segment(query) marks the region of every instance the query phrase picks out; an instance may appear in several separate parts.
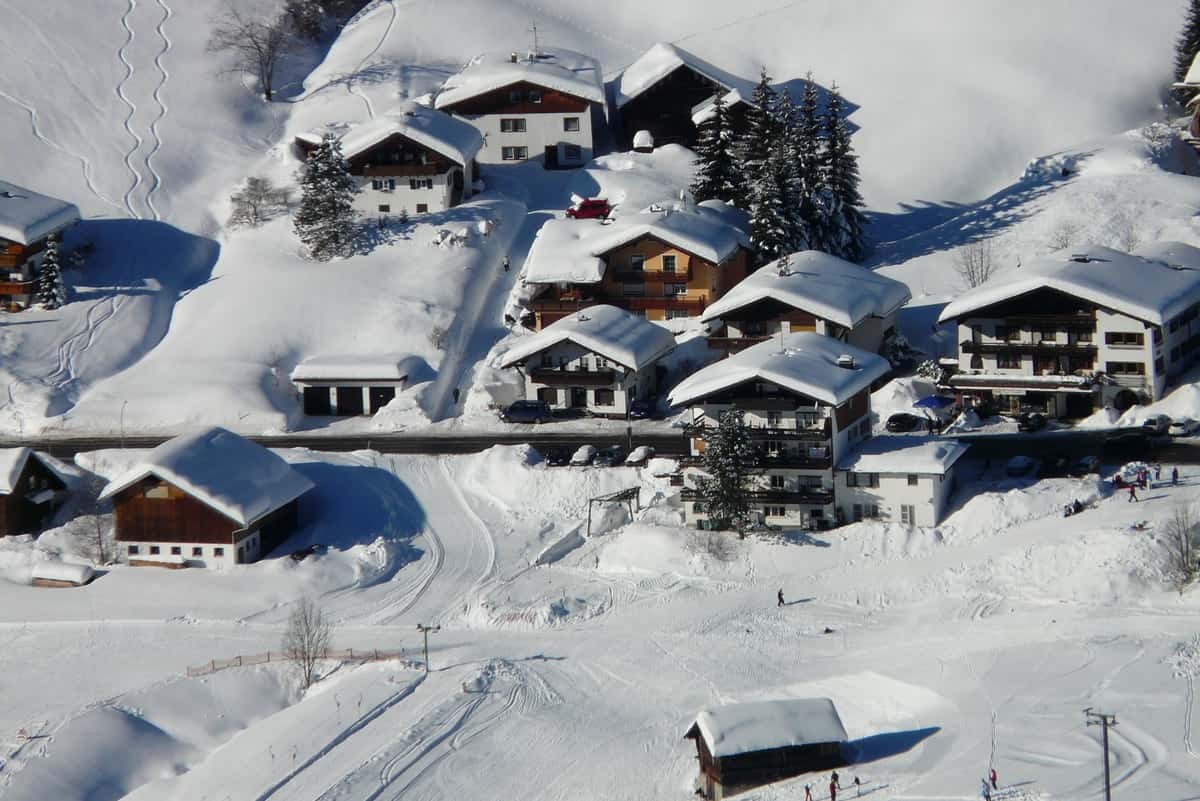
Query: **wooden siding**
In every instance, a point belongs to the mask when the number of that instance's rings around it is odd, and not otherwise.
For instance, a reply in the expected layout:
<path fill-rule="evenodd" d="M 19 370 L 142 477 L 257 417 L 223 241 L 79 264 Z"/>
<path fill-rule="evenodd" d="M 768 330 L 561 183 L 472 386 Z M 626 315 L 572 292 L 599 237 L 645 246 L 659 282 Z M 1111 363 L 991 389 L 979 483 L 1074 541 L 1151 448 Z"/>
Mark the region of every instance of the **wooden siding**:
<path fill-rule="evenodd" d="M 410 174 L 442 174 L 457 164 L 447 156 L 431 148 L 426 147 L 396 132 L 368 150 L 356 155 L 348 160 L 351 173 L 357 176 L 391 174 L 404 174 L 402 173 L 383 173 L 380 169 L 409 168 L 433 168 L 432 172 Z"/>
<path fill-rule="evenodd" d="M 842 743 L 835 742 L 776 748 L 715 758 L 711 754 L 704 739 L 694 728 L 687 736 L 695 741 L 704 796 L 712 798 L 715 784 L 720 786 L 722 796 L 727 796 L 777 781 L 810 772 L 827 770 L 848 764 L 842 752 Z"/>
<path fill-rule="evenodd" d="M 582 113 L 588 110 L 590 102 L 577 96 L 525 82 L 518 82 L 442 108 L 446 112 L 466 116 L 491 115 L 501 114 L 522 115 L 545 113 Z M 528 100 L 530 89 L 541 92 L 541 102 L 535 103 Z M 512 102 L 510 96 L 513 91 L 521 92 L 521 102 Z"/>
<path fill-rule="evenodd" d="M 710 99 L 719 91 L 723 96 L 729 91 L 685 65 L 679 65 L 676 69 L 620 108 L 620 123 L 624 146 L 631 146 L 634 135 L 641 130 L 647 130 L 652 134 L 656 146 L 672 143 L 693 147 L 698 140 L 698 130 L 692 121 L 692 109 Z M 735 134 L 739 134 L 745 129 L 746 103 L 738 103 L 729 109 Z"/>
<path fill-rule="evenodd" d="M 33 533 L 40 531 L 48 515 L 55 507 L 56 503 L 34 504 L 27 499 L 30 494 L 47 488 L 57 491 L 65 490 L 66 486 L 64 482 L 44 465 L 36 456 L 31 454 L 11 493 L 0 496 L 0 535 L 7 535 Z"/>
<path fill-rule="evenodd" d="M 835 409 L 835 414 L 838 430 L 843 430 L 852 423 L 856 421 L 867 413 L 869 406 L 869 390 L 863 390 Z"/>
<path fill-rule="evenodd" d="M 123 490 L 114 499 L 116 538 L 122 542 L 174 542 L 181 543 L 234 544 L 234 532 L 240 527 L 234 520 L 216 511 L 170 483 L 151 476 Z M 146 493 L 152 490 L 166 493 L 166 497 L 146 497 Z"/>

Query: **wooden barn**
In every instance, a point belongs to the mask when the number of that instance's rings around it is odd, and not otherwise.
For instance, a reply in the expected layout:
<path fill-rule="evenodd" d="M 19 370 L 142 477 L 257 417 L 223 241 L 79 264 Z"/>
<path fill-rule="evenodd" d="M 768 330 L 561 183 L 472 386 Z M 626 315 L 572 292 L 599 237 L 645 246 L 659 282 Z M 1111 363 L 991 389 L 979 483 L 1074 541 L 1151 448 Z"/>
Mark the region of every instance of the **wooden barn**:
<path fill-rule="evenodd" d="M 714 801 L 767 784 L 809 772 L 826 770 L 847 764 L 842 751 L 848 737 L 832 700 L 824 698 L 772 700 L 729 704 L 707 708 L 701 711 L 684 737 L 695 740 L 699 759 L 698 793 Z"/>
<path fill-rule="evenodd" d="M 229 431 L 215 427 L 171 439 L 151 451 L 146 459 L 112 482 L 101 492 L 101 499 L 113 499 L 116 536 L 122 554 L 129 563 L 142 565 L 222 567 L 256 561 L 282 543 L 298 527 L 298 499 L 314 485 L 271 451 Z"/>
<path fill-rule="evenodd" d="M 24 447 L 0 449 L 0 536 L 38 532 L 64 498 L 67 485 L 52 459 Z"/>
<path fill-rule="evenodd" d="M 80 220 L 79 209 L 73 204 L 40 194 L 24 187 L 0 180 L 0 311 L 16 311 L 25 308 L 33 301 L 36 290 L 36 280 L 48 239 L 52 236 L 60 236 L 64 230 Z"/>

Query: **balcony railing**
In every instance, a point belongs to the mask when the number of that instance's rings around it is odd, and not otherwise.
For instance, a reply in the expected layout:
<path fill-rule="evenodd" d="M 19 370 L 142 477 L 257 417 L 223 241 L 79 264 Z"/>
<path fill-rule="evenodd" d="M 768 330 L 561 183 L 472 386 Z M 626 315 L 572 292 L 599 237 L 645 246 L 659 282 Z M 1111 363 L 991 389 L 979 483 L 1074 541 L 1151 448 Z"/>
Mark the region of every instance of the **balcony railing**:
<path fill-rule="evenodd" d="M 786 428 L 770 426 L 758 426 L 748 423 L 746 427 L 750 436 L 754 440 L 801 440 L 828 443 L 831 435 L 828 426 L 813 428 Z M 686 436 L 698 437 L 703 436 L 707 430 L 715 430 L 716 426 L 702 422 L 685 424 L 684 431 Z"/>
<path fill-rule="evenodd" d="M 618 306 L 624 306 L 632 310 L 660 309 L 682 311 L 697 315 L 703 311 L 706 305 L 704 300 L 681 298 L 677 296 L 667 296 L 665 297 L 634 297 L 612 298 L 606 301 Z"/>
<path fill-rule="evenodd" d="M 615 270 L 609 273 L 613 280 L 624 283 L 636 283 L 641 282 L 652 283 L 678 283 L 692 280 L 692 268 L 690 264 L 686 270 L 669 272 L 658 270 L 633 270 L 627 269 Z"/>
<path fill-rule="evenodd" d="M 530 377 L 534 382 L 550 386 L 605 387 L 611 386 L 616 379 L 614 370 L 565 370 L 553 368 L 536 368 L 530 371 Z"/>
<path fill-rule="evenodd" d="M 1060 327 L 1072 330 L 1087 330 L 1094 331 L 1096 327 L 1095 317 L 1090 313 L 1080 313 L 1076 314 L 1026 314 L 1004 318 L 1006 324 L 1013 326 L 1027 326 L 1033 330 Z"/>
<path fill-rule="evenodd" d="M 36 281 L 22 282 L 0 281 L 0 295 L 32 295 L 36 290 Z"/>
<path fill-rule="evenodd" d="M 575 312 L 589 307 L 598 303 L 593 297 L 581 297 L 579 298 L 535 299 L 530 305 L 535 312 Z"/>
<path fill-rule="evenodd" d="M 746 491 L 745 496 L 749 501 L 789 504 L 800 504 L 824 506 L 833 503 L 834 498 L 832 489 L 802 488 L 794 490 L 768 489 Z M 685 487 L 681 492 L 680 497 L 682 501 L 691 502 L 704 500 L 699 490 Z"/>
<path fill-rule="evenodd" d="M 378 165 L 366 164 L 362 170 L 362 176 L 367 177 L 414 177 L 437 176 L 446 170 L 445 166 L 434 164 L 388 164 Z M 402 186 L 398 184 L 396 189 L 408 189 L 408 186 Z"/>
<path fill-rule="evenodd" d="M 962 352 L 969 354 L 994 355 L 1003 354 L 1040 355 L 1060 355 L 1095 357 L 1098 351 L 1096 344 L 1076 343 L 1071 344 L 1047 341 L 1035 343 L 1027 342 L 978 342 L 971 340 L 966 340 L 961 343 Z"/>
<path fill-rule="evenodd" d="M 754 470 L 787 469 L 829 470 L 832 466 L 832 458 L 828 456 L 820 457 L 814 457 L 798 454 L 792 454 L 772 456 L 759 451 L 751 462 L 746 466 Z M 690 467 L 703 468 L 703 456 L 679 458 L 678 462 L 681 467 Z"/>

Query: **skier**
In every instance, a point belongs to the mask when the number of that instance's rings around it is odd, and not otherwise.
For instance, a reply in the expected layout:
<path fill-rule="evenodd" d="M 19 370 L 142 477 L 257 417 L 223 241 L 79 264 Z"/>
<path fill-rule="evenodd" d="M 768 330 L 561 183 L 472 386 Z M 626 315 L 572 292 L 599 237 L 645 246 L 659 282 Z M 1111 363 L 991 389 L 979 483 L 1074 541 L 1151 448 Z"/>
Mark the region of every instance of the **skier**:
<path fill-rule="evenodd" d="M 811 790 L 811 785 L 806 783 L 805 788 L 805 801 L 814 801 Z"/>
<path fill-rule="evenodd" d="M 856 797 L 861 797 L 861 783 L 859 778 L 855 774 L 853 781 L 856 791 Z"/>
<path fill-rule="evenodd" d="M 830 801 L 836 801 L 837 784 L 835 780 L 831 780 L 830 785 Z"/>
<path fill-rule="evenodd" d="M 987 779 L 981 779 L 982 784 L 982 788 L 981 795 L 984 801 L 991 801 L 991 789 L 988 784 Z"/>
<path fill-rule="evenodd" d="M 992 767 L 989 772 L 989 779 L 991 786 L 993 790 L 998 789 L 998 779 L 996 770 Z"/>
<path fill-rule="evenodd" d="M 1178 485 L 1179 474 L 1177 467 L 1173 467 L 1171 473 L 1171 479 L 1173 487 Z"/>
<path fill-rule="evenodd" d="M 504 272 L 509 272 L 510 268 L 510 260 L 508 255 L 506 254 L 503 259 L 502 265 Z"/>
<path fill-rule="evenodd" d="M 1128 488 L 1129 490 L 1129 494 L 1126 502 L 1139 502 L 1136 493 L 1136 484 L 1131 483 Z"/>
<path fill-rule="evenodd" d="M 780 588 L 777 594 L 777 607 L 782 607 L 785 605 L 784 596 L 782 588 Z"/>

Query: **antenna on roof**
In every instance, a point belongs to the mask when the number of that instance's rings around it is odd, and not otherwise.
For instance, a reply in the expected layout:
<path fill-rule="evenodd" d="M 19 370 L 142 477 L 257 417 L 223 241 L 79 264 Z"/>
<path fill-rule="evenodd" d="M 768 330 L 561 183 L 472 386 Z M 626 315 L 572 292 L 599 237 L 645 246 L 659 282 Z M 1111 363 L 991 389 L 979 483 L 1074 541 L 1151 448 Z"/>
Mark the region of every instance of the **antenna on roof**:
<path fill-rule="evenodd" d="M 536 20 L 533 20 L 529 29 L 532 35 L 532 43 L 533 47 L 529 57 L 531 61 L 536 60 L 540 54 Z"/>

